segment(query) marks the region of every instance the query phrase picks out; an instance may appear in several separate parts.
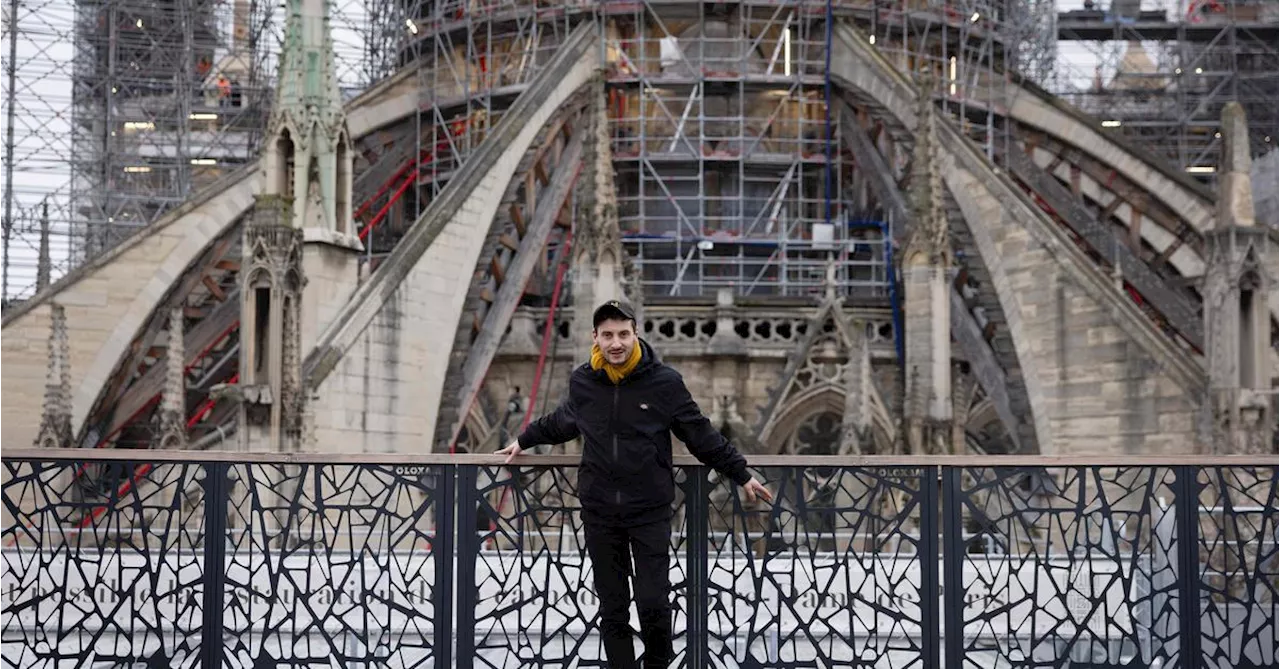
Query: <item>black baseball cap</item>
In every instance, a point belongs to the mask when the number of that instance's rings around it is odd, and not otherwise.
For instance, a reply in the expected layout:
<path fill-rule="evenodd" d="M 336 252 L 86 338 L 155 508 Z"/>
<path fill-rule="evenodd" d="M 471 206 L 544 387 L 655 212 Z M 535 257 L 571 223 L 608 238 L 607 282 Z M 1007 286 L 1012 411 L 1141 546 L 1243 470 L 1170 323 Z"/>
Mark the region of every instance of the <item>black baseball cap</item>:
<path fill-rule="evenodd" d="M 611 300 L 599 306 L 595 311 L 593 315 L 593 328 L 597 327 L 603 321 L 611 318 L 635 321 L 635 315 L 634 310 L 630 303 L 624 300 Z"/>

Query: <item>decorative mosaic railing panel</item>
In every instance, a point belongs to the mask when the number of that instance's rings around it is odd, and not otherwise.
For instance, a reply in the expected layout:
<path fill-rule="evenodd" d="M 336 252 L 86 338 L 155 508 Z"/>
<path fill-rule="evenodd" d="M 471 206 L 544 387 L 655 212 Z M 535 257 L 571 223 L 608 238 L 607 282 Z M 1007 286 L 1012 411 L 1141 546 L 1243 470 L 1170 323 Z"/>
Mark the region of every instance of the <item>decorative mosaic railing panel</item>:
<path fill-rule="evenodd" d="M 1198 542 L 1188 545 L 1188 559 L 1199 565 L 1198 578 L 1180 580 L 1180 586 L 1198 588 L 1205 614 L 1199 620 L 1198 648 L 1191 648 L 1202 667 L 1214 669 L 1233 667 L 1277 667 L 1277 608 L 1280 604 L 1277 591 L 1280 580 L 1280 528 L 1277 516 L 1277 469 L 1273 467 L 1214 467 L 1195 470 L 1195 479 L 1189 482 L 1198 495 L 1199 505 L 1193 514 L 1188 508 L 1186 524 L 1194 526 Z"/>
<path fill-rule="evenodd" d="M 224 666 L 247 669 L 291 663 L 314 663 L 350 666 L 432 667 L 440 640 L 449 641 L 449 628 L 437 637 L 439 572 L 438 495 L 444 473 L 439 466 L 276 465 L 231 465 L 227 471 L 226 539 L 222 563 Z"/>
<path fill-rule="evenodd" d="M 524 667 L 547 666 L 604 667 L 592 566 L 587 560 L 573 457 L 541 456 L 510 468 L 491 457 L 254 455 L 153 453 L 26 452 L 3 461 L 3 583 L 0 667 Z M 737 489 L 686 457 L 677 461 L 670 553 L 675 662 L 679 667 L 875 667 L 934 669 L 944 667 L 1277 667 L 1277 469 L 1276 465 L 1137 461 L 1094 466 L 1018 458 L 998 467 L 976 459 L 753 458 L 753 470 L 778 496 L 774 503 L 745 503 Z"/>
<path fill-rule="evenodd" d="M 140 662 L 151 662 L 147 666 L 210 666 L 202 635 L 218 602 L 208 580 L 207 469 L 196 463 L 152 464 L 132 462 L 88 463 L 4 459 L 3 465 L 4 526 L 0 541 L 4 561 L 0 664 L 15 667 L 133 667 Z"/>
<path fill-rule="evenodd" d="M 943 540 L 948 547 L 958 544 L 960 560 L 948 563 L 947 577 L 960 581 L 961 587 L 946 598 L 945 629 L 962 628 L 964 635 L 947 635 L 946 658 L 961 657 L 979 663 L 1072 667 L 1083 663 L 1093 666 L 1170 665 L 1178 652 L 1178 528 L 1174 511 L 1168 504 L 1179 495 L 1176 473 L 1172 468 L 1082 468 L 1009 470 L 983 467 L 947 470 L 943 495 L 952 494 L 958 503 L 944 509 L 951 531 Z M 985 601 L 985 607 L 953 609 L 954 602 Z"/>

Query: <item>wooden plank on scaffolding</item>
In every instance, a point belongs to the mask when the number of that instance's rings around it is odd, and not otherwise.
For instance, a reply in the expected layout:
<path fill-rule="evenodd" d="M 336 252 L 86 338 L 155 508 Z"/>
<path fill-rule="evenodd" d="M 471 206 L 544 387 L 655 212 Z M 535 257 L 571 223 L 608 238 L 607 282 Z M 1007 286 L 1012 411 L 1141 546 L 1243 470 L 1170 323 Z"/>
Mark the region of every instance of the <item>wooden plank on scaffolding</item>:
<path fill-rule="evenodd" d="M 582 166 L 582 142 L 576 141 L 571 143 L 564 157 L 551 176 L 551 181 L 540 198 L 527 234 L 522 237 L 519 247 L 506 269 L 506 278 L 500 286 L 462 368 L 462 378 L 457 398 L 459 408 L 451 428 L 449 444 L 455 442 L 474 397 L 482 384 L 512 317 L 561 209 L 565 206 Z"/>
<path fill-rule="evenodd" d="M 170 300 L 166 300 L 152 316 L 144 333 L 135 339 L 120 368 L 114 371 L 111 380 L 101 395 L 86 425 L 92 425 L 114 406 L 119 403 L 127 381 L 132 378 L 141 363 L 139 356 L 145 347 L 150 348 L 161 330 L 167 327 Z M 206 272 L 223 260 L 235 241 L 240 238 L 240 228 L 237 224 L 212 244 L 200 268 L 185 274 L 179 279 L 171 294 L 179 299 L 185 299 L 206 276 Z"/>
<path fill-rule="evenodd" d="M 166 356 L 162 356 L 135 382 L 128 387 L 116 402 L 109 427 L 104 434 L 112 434 L 122 427 L 138 412 L 162 392 L 166 374 Z M 217 343 L 219 338 L 236 324 L 240 315 L 240 305 L 238 300 L 230 299 L 220 303 L 210 315 L 184 334 L 184 368 L 194 364 L 200 355 Z"/>

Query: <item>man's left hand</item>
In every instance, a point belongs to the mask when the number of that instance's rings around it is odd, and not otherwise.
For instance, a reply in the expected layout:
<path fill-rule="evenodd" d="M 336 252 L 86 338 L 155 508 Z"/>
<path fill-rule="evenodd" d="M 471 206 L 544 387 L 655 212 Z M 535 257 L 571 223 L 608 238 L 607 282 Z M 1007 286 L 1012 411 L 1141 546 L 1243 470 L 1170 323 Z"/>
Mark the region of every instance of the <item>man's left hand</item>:
<path fill-rule="evenodd" d="M 773 495 L 764 485 L 754 478 L 753 478 L 742 486 L 744 496 L 748 503 L 755 501 L 757 497 L 770 502 L 773 500 Z"/>

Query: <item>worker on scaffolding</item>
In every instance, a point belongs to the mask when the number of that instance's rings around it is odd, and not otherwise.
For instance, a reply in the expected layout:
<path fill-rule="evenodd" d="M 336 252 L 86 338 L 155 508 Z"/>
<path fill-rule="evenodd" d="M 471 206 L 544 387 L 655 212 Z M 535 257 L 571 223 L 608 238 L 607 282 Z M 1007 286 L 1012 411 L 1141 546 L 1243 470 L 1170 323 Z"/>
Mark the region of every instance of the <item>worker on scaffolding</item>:
<path fill-rule="evenodd" d="M 773 500 L 770 491 L 748 473 L 746 460 L 709 421 L 692 398 L 680 374 L 662 362 L 654 349 L 637 336 L 634 309 L 624 301 L 612 300 L 597 308 L 593 316 L 591 360 L 572 371 L 568 395 L 555 411 L 532 422 L 514 442 L 497 453 L 507 455 L 507 463 L 523 451 L 540 445 L 564 443 L 582 435 L 584 443 L 578 479 L 578 493 L 582 508 L 586 548 L 594 570 L 595 585 L 600 604 L 600 630 L 609 667 L 629 669 L 636 666 L 628 611 L 630 606 L 629 577 L 634 579 L 646 668 L 666 668 L 673 656 L 670 593 L 670 537 L 675 495 L 671 436 L 673 432 L 698 459 L 742 487 L 746 501 Z"/>
<path fill-rule="evenodd" d="M 217 78 L 216 85 L 218 92 L 218 107 L 226 107 L 229 105 L 232 91 L 231 83 L 225 75 L 220 73 Z"/>

